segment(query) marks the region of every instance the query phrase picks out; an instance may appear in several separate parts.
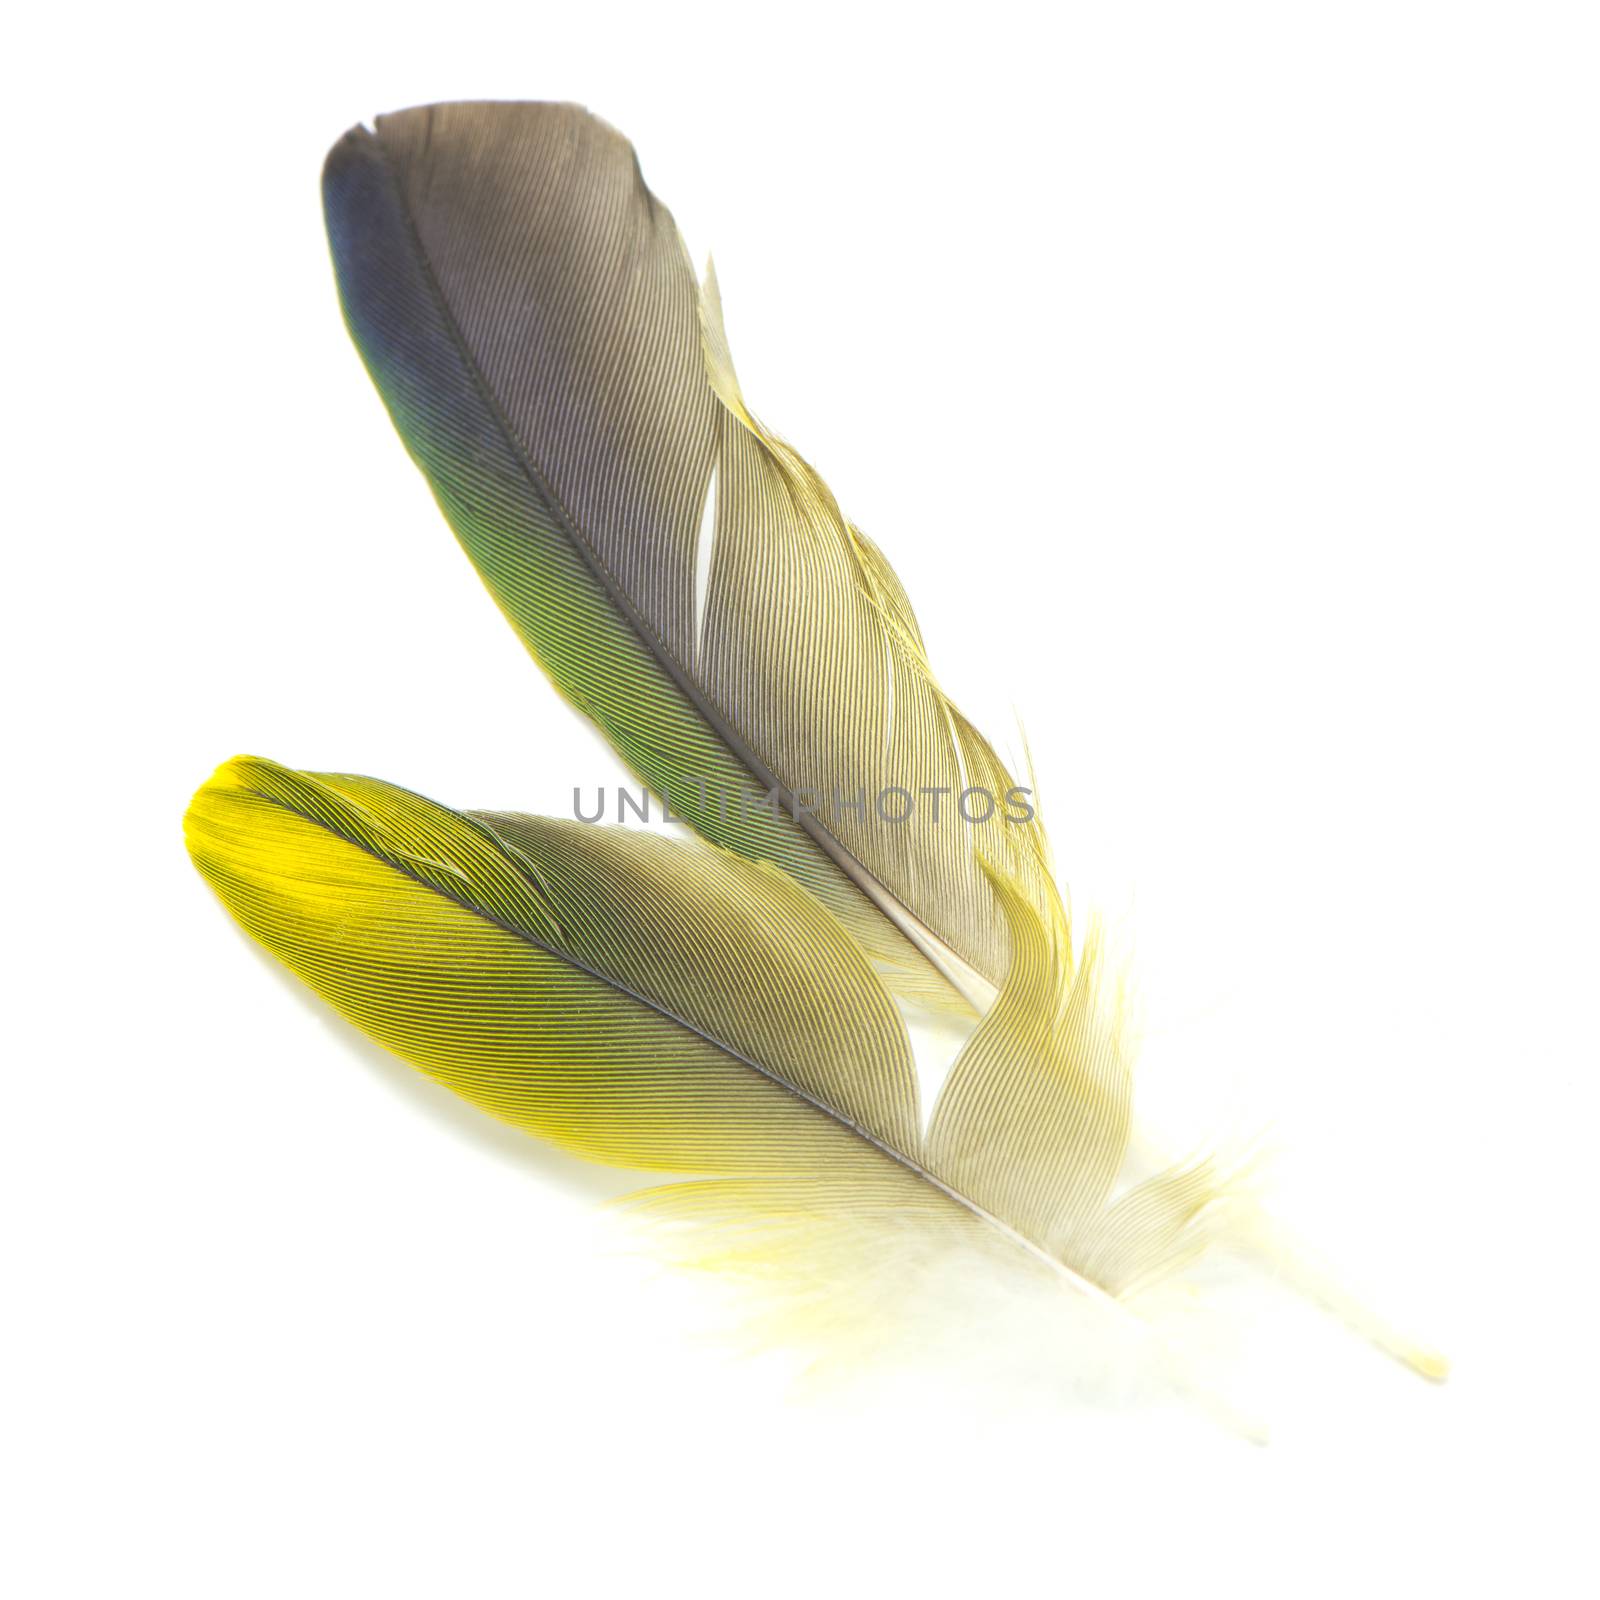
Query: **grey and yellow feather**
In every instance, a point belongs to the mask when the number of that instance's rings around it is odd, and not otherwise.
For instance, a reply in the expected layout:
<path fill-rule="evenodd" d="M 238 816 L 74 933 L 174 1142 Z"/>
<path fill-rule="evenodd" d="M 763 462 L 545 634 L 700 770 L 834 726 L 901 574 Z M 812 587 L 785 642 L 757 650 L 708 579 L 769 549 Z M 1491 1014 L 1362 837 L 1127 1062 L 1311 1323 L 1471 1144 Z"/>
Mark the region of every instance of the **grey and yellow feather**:
<path fill-rule="evenodd" d="M 1007 799 L 1015 782 L 993 750 L 937 686 L 905 591 L 877 547 L 847 520 L 822 479 L 749 411 L 734 372 L 713 277 L 701 289 L 671 215 L 646 186 L 628 141 L 580 107 L 538 104 L 454 104 L 407 110 L 348 133 L 330 153 L 323 178 L 326 219 L 345 320 L 400 433 L 495 599 L 560 691 L 603 730 L 627 764 L 703 836 L 747 858 L 771 862 L 805 886 L 865 945 L 896 990 L 935 1004 L 987 1006 L 1004 971 L 1010 934 L 982 861 L 992 862 L 1045 917 L 1057 900 L 1042 829 Z M 924 800 L 905 821 L 886 826 L 873 807 L 893 790 L 945 792 L 943 814 Z M 777 791 L 802 800 L 778 815 L 744 803 L 744 793 Z M 978 822 L 952 823 L 954 797 L 974 788 Z"/>
<path fill-rule="evenodd" d="M 498 813 L 459 813 L 372 778 L 296 772 L 244 756 L 224 765 L 192 800 L 185 828 L 193 861 L 240 924 L 361 1030 L 487 1112 L 589 1160 L 685 1177 L 639 1195 L 638 1212 L 704 1239 L 703 1264 L 757 1263 L 768 1274 L 799 1257 L 839 1295 L 884 1267 L 884 1254 L 958 1244 L 998 1251 L 1019 1270 L 1056 1277 L 1078 1292 L 1110 1301 L 1182 1263 L 1202 1244 L 1218 1185 L 1205 1167 L 1163 1175 L 1113 1196 L 1129 1139 L 1128 1070 L 1091 954 L 1074 965 L 1064 925 L 1052 925 L 998 872 L 994 880 L 1018 949 L 995 1006 L 971 1036 L 923 1134 L 910 1042 L 897 1008 L 857 942 L 810 896 L 773 868 L 709 846 L 626 830 Z"/>
<path fill-rule="evenodd" d="M 1094 939 L 1074 953 L 1041 828 L 1002 805 L 971 823 L 927 806 L 887 826 L 870 802 L 893 791 L 1008 797 L 1015 783 L 996 753 L 938 687 L 910 601 L 882 552 L 850 522 L 821 478 L 747 406 L 731 359 L 714 275 L 698 284 L 671 216 L 645 185 L 628 142 L 576 106 L 440 105 L 383 117 L 338 142 L 323 172 L 326 219 L 345 320 L 405 443 L 495 599 L 561 693 L 600 727 L 629 766 L 718 849 L 510 815 L 453 812 L 371 779 L 300 774 L 257 760 L 231 762 L 195 798 L 188 827 L 193 858 L 240 922 L 360 1028 L 485 1109 L 587 1158 L 684 1177 L 640 1196 L 639 1211 L 705 1240 L 704 1260 L 776 1274 L 822 1270 L 828 1303 L 882 1268 L 884 1246 L 967 1241 L 1112 1303 L 1186 1262 L 1209 1236 L 1223 1185 L 1204 1161 L 1119 1188 L 1131 1131 L 1131 1079 Z M 908 1039 L 884 983 L 902 997 L 985 1012 L 922 1131 Z M 1442 1367 L 1312 1273 L 1308 1285 L 1387 1347 L 1434 1376 Z M 830 802 L 816 811 L 745 806 L 750 789 Z"/>

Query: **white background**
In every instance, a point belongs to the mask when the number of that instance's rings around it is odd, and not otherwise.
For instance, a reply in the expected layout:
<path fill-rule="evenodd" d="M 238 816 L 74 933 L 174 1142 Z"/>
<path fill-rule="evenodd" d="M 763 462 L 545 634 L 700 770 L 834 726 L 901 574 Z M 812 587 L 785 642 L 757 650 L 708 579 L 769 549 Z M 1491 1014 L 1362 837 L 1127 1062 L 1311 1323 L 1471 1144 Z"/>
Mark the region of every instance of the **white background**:
<path fill-rule="evenodd" d="M 1597 41 L 1592 7 L 1527 4 L 981 6 L 976 9 L 456 4 L 27 10 L 9 24 L 6 132 L 10 999 L 5 1056 L 4 1566 L 15 1596 L 1045 1593 L 1578 1593 L 1593 1584 L 1596 848 Z M 1271 1126 L 1280 1207 L 1385 1305 L 1455 1357 L 1452 1383 L 1431 1389 L 1280 1295 L 1232 1286 L 1272 1444 L 1256 1449 L 1181 1411 L 1071 1403 L 1052 1390 L 931 1368 L 821 1398 L 791 1393 L 787 1368 L 692 1341 L 684 1289 L 600 1250 L 584 1218 L 610 1184 L 461 1108 L 355 1037 L 246 945 L 185 860 L 178 821 L 189 792 L 234 751 L 391 778 L 451 803 L 568 812 L 571 790 L 620 777 L 604 746 L 562 706 L 496 614 L 400 448 L 338 321 L 316 187 L 325 146 L 377 110 L 448 97 L 579 98 L 627 131 L 698 255 L 714 247 L 751 402 L 811 456 L 900 569 L 947 687 L 1005 744 L 1025 722 L 1064 878 L 1133 940 L 1145 1021 L 1148 1114 L 1231 1134 Z"/>

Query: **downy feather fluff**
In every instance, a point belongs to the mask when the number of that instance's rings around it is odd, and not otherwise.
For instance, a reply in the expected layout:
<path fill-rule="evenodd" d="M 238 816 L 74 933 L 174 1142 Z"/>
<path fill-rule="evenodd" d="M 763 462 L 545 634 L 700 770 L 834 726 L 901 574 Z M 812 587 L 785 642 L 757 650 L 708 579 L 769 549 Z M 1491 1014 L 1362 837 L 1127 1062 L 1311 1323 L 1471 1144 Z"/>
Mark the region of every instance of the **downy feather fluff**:
<path fill-rule="evenodd" d="M 1129 1070 L 1092 941 L 1075 955 L 1065 922 L 1046 918 L 996 870 L 992 881 L 1015 947 L 997 1001 L 959 1056 L 923 1134 L 910 1041 L 897 1009 L 858 943 L 814 899 L 768 865 L 656 834 L 499 813 L 459 813 L 372 778 L 297 772 L 243 756 L 225 764 L 195 795 L 184 824 L 191 858 L 238 922 L 337 1010 L 381 1044 L 488 1112 L 589 1160 L 683 1177 L 633 1198 L 637 1215 L 697 1240 L 690 1252 L 699 1263 L 771 1277 L 820 1273 L 831 1318 L 900 1255 L 974 1252 L 1108 1306 L 1188 1261 L 1205 1242 L 1222 1186 L 1208 1163 L 1172 1170 L 1116 1193 L 1129 1135 Z"/>

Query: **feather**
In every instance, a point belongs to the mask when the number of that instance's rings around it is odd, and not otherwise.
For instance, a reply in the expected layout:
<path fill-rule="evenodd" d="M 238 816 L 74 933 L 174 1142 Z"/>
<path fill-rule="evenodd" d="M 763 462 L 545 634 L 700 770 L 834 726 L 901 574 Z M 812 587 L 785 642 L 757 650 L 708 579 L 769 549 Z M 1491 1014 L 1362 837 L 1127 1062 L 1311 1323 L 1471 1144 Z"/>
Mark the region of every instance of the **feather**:
<path fill-rule="evenodd" d="M 572 105 L 454 104 L 407 110 L 350 131 L 328 155 L 323 188 L 328 232 L 345 321 L 399 432 L 492 594 L 560 692 L 603 730 L 628 766 L 708 841 L 788 874 L 840 920 L 899 996 L 989 1017 L 953 1076 L 930 1131 L 929 1151 L 1008 1214 L 1048 1169 L 1097 1195 L 1114 1147 L 1046 1149 L 1034 1099 L 1058 1096 L 1086 1126 L 1126 1125 L 1126 1073 L 1081 1060 L 1064 1079 L 1046 1041 L 1070 1016 L 1043 1023 L 1038 993 L 1017 1013 L 1025 986 L 1048 992 L 1061 944 L 1065 922 L 1043 830 L 999 756 L 937 686 L 909 598 L 879 548 L 847 519 L 821 477 L 748 408 L 731 358 L 714 271 L 699 287 L 671 216 L 646 186 L 629 143 L 599 119 Z M 1334 1287 L 1330 1276 L 1258 1212 L 1237 1235 L 1402 1360 L 1435 1377 L 1443 1364 Z M 1105 1254 L 1124 1228 L 1150 1248 L 1146 1211 L 1168 1213 L 1206 1185 L 1205 1168 L 1174 1170 L 1073 1246 L 1079 1221 L 1029 1213 L 1055 1252 L 1083 1249 L 1109 1279 L 1128 1267 Z M 963 1109 L 969 1098 L 1030 1153 L 1028 1163 L 1008 1171 L 978 1151 Z M 781 797 L 786 805 L 749 806 L 750 791 Z M 974 817 L 954 804 L 975 792 Z"/>
<path fill-rule="evenodd" d="M 404 111 L 348 133 L 329 154 L 323 179 L 327 224 L 345 320 L 403 439 L 494 597 L 559 690 L 604 731 L 630 768 L 703 836 L 750 859 L 772 862 L 815 894 L 874 955 L 898 991 L 934 1004 L 984 1008 L 1004 972 L 1010 931 L 982 862 L 992 862 L 1046 919 L 1060 909 L 1043 832 L 1013 775 L 936 684 L 907 595 L 878 548 L 847 520 L 822 479 L 746 407 L 729 352 L 714 274 L 700 290 L 672 217 L 645 185 L 629 143 L 597 118 L 566 104 L 455 104 Z M 775 793 L 783 806 L 753 807 L 745 796 Z"/>
<path fill-rule="evenodd" d="M 896 1007 L 859 946 L 814 899 L 768 865 L 656 834 L 496 813 L 460 813 L 371 778 L 298 772 L 246 756 L 227 762 L 195 796 L 185 821 L 192 860 L 242 927 L 366 1034 L 485 1110 L 589 1160 L 687 1177 L 636 1197 L 640 1217 L 696 1236 L 701 1262 L 824 1274 L 834 1306 L 885 1266 L 885 1253 L 984 1252 L 1119 1312 L 1126 1295 L 1188 1261 L 1206 1241 L 1224 1184 L 1208 1165 L 1168 1172 L 1114 1195 L 1129 1136 L 1129 1071 L 1092 942 L 1075 962 L 1065 922 L 1048 923 L 1001 873 L 992 879 L 1017 947 L 995 1006 L 969 1039 L 923 1136 L 910 1041 Z"/>

